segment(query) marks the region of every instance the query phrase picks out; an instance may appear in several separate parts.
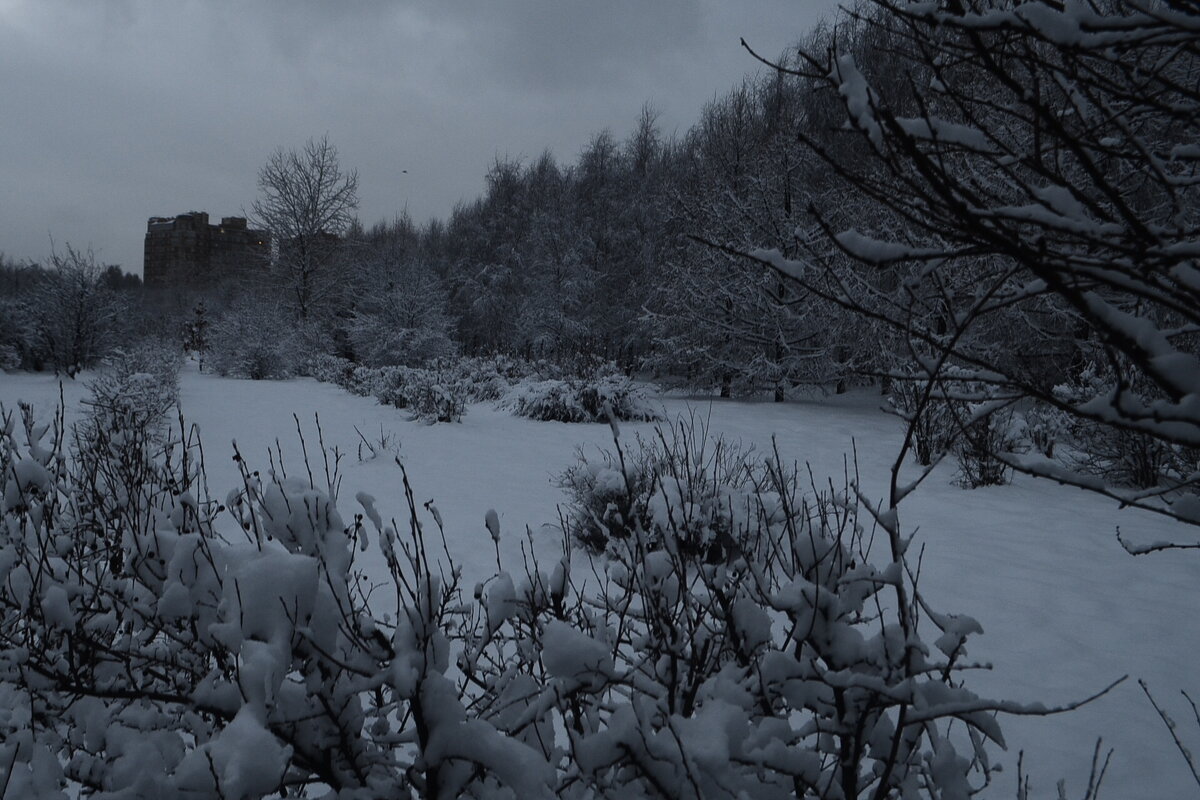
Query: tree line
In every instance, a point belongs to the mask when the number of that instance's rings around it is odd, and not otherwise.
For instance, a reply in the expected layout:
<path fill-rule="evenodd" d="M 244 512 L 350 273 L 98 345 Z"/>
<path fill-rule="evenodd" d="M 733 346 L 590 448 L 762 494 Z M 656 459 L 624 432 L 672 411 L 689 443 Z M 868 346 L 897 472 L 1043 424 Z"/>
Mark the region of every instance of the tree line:
<path fill-rule="evenodd" d="M 646 105 L 626 138 L 605 130 L 592 136 L 572 163 L 546 152 L 533 159 L 496 158 L 480 198 L 458 204 L 448 217 L 418 224 L 405 214 L 367 228 L 356 219 L 358 175 L 341 167 L 336 149 L 326 138 L 274 153 L 260 171 L 260 196 L 251 209 L 252 220 L 286 245 L 274 248 L 270 265 L 248 271 L 245 280 L 168 304 L 149 302 L 142 327 L 173 336 L 179 327 L 195 326 L 196 302 L 203 299 L 202 323 L 218 334 L 223 320 L 235 340 L 252 327 L 264 342 L 288 340 L 304 352 L 281 354 L 280 363 L 295 363 L 307 353 L 332 353 L 373 365 L 410 364 L 456 352 L 472 355 L 499 353 L 563 361 L 597 354 L 632 371 L 653 371 L 661 378 L 742 395 L 851 381 L 873 363 L 876 350 L 832 304 L 793 290 L 770 271 L 709 246 L 707 238 L 735 248 L 774 247 L 794 255 L 793 232 L 812 202 L 833 203 L 837 188 L 828 170 L 796 149 L 797 130 L 819 134 L 832 108 L 818 114 L 809 87 L 787 74 L 767 72 L 751 76 L 704 107 L 697 124 L 680 136 L 664 136 L 652 107 Z M 25 357 L 32 349 L 13 332 L 5 341 Z M 53 360 L 25 358 L 25 367 L 56 366 Z"/>

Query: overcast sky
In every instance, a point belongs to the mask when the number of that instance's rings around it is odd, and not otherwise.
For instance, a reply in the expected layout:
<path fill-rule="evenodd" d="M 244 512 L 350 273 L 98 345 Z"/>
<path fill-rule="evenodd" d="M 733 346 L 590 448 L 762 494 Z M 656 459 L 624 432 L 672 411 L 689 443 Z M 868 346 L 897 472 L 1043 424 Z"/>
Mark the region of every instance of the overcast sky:
<path fill-rule="evenodd" d="M 255 198 L 257 170 L 277 146 L 294 147 L 327 133 L 346 166 L 360 170 L 360 218 L 366 226 L 406 209 L 417 221 L 447 216 L 455 203 L 481 193 L 484 174 L 497 155 L 529 159 L 548 147 L 561 161 L 572 161 L 591 134 L 606 128 L 624 138 L 647 100 L 658 109 L 665 134 L 686 131 L 705 103 L 756 68 L 737 42 L 742 35 L 761 52 L 777 55 L 837 5 L 834 0 L 438 0 L 332 2 L 194 0 L 0 0 L 0 251 L 12 259 L 43 259 L 53 241 L 94 248 L 100 260 L 140 274 L 146 219 L 200 209 L 214 218 L 240 214 Z"/>

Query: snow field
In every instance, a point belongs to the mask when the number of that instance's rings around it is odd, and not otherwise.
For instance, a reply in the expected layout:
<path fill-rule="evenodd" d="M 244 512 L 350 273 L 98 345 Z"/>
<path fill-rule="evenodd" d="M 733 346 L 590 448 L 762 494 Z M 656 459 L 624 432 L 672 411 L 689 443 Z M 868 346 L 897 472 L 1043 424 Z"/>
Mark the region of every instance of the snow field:
<path fill-rule="evenodd" d="M 965 673 L 967 685 L 989 698 L 1055 705 L 1081 699 L 1127 673 L 1131 678 L 1091 706 L 1056 717 L 1005 718 L 1001 722 L 1010 750 L 996 755 L 1009 770 L 984 796 L 1015 797 L 1017 752 L 1023 749 L 1036 796 L 1055 796 L 1054 782 L 1065 777 L 1069 797 L 1082 796 L 1096 736 L 1116 750 L 1101 796 L 1116 798 L 1179 798 L 1193 796 L 1195 786 L 1163 725 L 1134 680 L 1141 677 L 1178 720 L 1184 741 L 1200 742 L 1200 732 L 1187 726 L 1186 706 L 1178 691 L 1195 689 L 1193 660 L 1200 652 L 1200 559 L 1191 551 L 1131 558 L 1115 540 L 1116 525 L 1133 541 L 1187 537 L 1177 524 L 1151 514 L 1116 508 L 1116 503 L 1073 489 L 1019 477 L 1009 486 L 967 491 L 952 485 L 954 464 L 946 461 L 900 508 L 903 529 L 920 528 L 911 555 L 922 547 L 920 587 L 936 611 L 968 614 L 981 622 L 985 634 L 971 640 L 969 659 L 992 663 L 995 670 Z M 485 518 L 496 510 L 502 559 L 508 572 L 519 575 L 527 525 L 546 571 L 558 560 L 557 504 L 565 500 L 553 478 L 575 459 L 575 447 L 612 447 L 609 426 L 533 422 L 483 404 L 471 406 L 461 424 L 426 425 L 407 421 L 404 413 L 311 380 L 250 382 L 198 374 L 190 364 L 181 377 L 181 397 L 186 419 L 199 426 L 205 445 L 209 487 L 216 498 L 240 484 L 230 444 L 234 438 L 252 468 L 268 469 L 266 449 L 280 442 L 290 471 L 303 469 L 293 413 L 299 416 L 316 469 L 319 463 L 313 417 L 319 413 L 326 443 L 346 452 L 339 509 L 346 520 L 362 510 L 355 493 L 371 494 L 382 517 L 405 521 L 400 473 L 388 454 L 360 463 L 357 459 L 358 429 L 369 439 L 393 433 L 419 503 L 433 499 L 445 523 L 450 550 L 463 568 L 467 587 L 495 572 L 495 553 Z M 776 404 L 664 398 L 668 419 L 693 409 L 717 432 L 769 452 L 773 435 L 783 459 L 809 463 L 818 482 L 829 476 L 840 486 L 846 457 L 856 451 L 862 487 L 869 497 L 882 497 L 901 436 L 899 421 L 878 411 L 878 396 L 864 392 L 822 401 Z M 59 382 L 47 375 L 0 374 L 0 401 L 10 408 L 23 398 L 48 414 L 59 399 Z M 63 383 L 69 421 L 78 414 L 83 381 Z M 651 423 L 621 423 L 623 439 L 654 430 Z M 371 579 L 384 579 L 384 564 L 363 559 Z"/>

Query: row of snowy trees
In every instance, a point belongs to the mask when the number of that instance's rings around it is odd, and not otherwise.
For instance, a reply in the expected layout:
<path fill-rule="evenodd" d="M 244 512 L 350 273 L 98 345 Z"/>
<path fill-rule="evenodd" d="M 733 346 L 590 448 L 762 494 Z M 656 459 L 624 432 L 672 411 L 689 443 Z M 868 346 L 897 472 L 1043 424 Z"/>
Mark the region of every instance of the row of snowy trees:
<path fill-rule="evenodd" d="M 632 369 L 644 368 L 700 386 L 721 388 L 723 394 L 774 391 L 777 397 L 798 384 L 833 386 L 886 368 L 891 345 L 879 346 L 883 333 L 868 321 L 842 313 L 835 303 L 794 287 L 769 270 L 745 262 L 729 252 L 772 246 L 790 258 L 800 251 L 797 227 L 817 233 L 808 212 L 811 207 L 836 208 L 848 220 L 856 213 L 834 171 L 816 155 L 796 146 L 798 132 L 827 139 L 838 107 L 794 75 L 780 72 L 752 77 L 705 107 L 697 124 L 680 138 L 662 137 L 652 108 L 645 107 L 632 132 L 620 142 L 607 130 L 591 138 L 573 163 L 561 163 L 548 153 L 528 163 L 499 159 L 489 172 L 484 196 L 456 208 L 449 219 L 415 229 L 404 220 L 395 224 L 408 232 L 397 250 L 432 275 L 444 294 L 455 341 L 468 353 L 496 351 L 561 358 L 586 353 L 613 359 Z"/>
<path fill-rule="evenodd" d="M 663 149 L 650 109 L 646 109 L 630 139 L 620 143 L 607 131 L 592 138 L 573 166 L 560 165 L 548 152 L 526 166 L 511 160 L 498 160 L 488 175 L 485 196 L 457 208 L 447 223 L 426 229 L 433 264 L 449 292 L 449 310 L 456 321 L 458 337 L 468 351 L 506 350 L 513 353 L 566 356 L 587 352 L 630 361 L 646 352 L 648 339 L 641 315 L 665 247 Z"/>
<path fill-rule="evenodd" d="M 215 347 L 214 366 L 256 376 L 285 373 L 308 355 L 327 352 L 372 365 L 413 364 L 459 350 L 469 354 L 500 352 L 562 360 L 595 354 L 701 387 L 719 387 L 724 395 L 773 391 L 778 398 L 795 385 L 844 386 L 848 380 L 888 370 L 898 345 L 871 321 L 845 314 L 833 303 L 729 252 L 770 246 L 790 258 L 819 234 L 808 211 L 816 207 L 852 220 L 861 206 L 851 202 L 838 176 L 817 154 L 796 144 L 798 134 L 853 152 L 834 140 L 837 106 L 796 74 L 781 71 L 753 77 L 707 106 L 695 126 L 679 138 L 664 139 L 648 106 L 624 141 L 604 131 L 590 140 L 573 163 L 561 163 L 548 153 L 528 163 L 499 159 L 489 173 L 484 196 L 456 208 L 448 219 L 418 226 L 404 216 L 366 230 L 356 221 L 358 174 L 341 166 L 336 148 L 325 138 L 273 153 L 260 172 L 254 224 L 269 230 L 275 243 L 268 264 L 246 270 L 239 283 L 153 307 L 163 331 L 183 329 L 189 344 Z M 211 334 L 198 339 L 187 332 L 207 327 Z M 832 249 L 825 256 L 853 262 Z"/>

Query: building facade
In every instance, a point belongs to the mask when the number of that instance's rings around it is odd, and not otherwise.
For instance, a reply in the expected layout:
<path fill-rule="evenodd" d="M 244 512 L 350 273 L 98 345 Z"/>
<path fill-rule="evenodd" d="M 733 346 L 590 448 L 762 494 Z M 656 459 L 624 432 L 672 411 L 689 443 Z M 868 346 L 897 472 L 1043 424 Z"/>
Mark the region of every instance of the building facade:
<path fill-rule="evenodd" d="M 189 212 L 173 217 L 151 217 L 148 222 L 144 248 L 143 280 L 146 289 L 211 289 L 263 270 L 270 258 L 270 241 L 268 232 L 249 228 L 244 217 L 222 217 L 220 224 L 210 224 L 208 214 L 204 212 Z"/>

